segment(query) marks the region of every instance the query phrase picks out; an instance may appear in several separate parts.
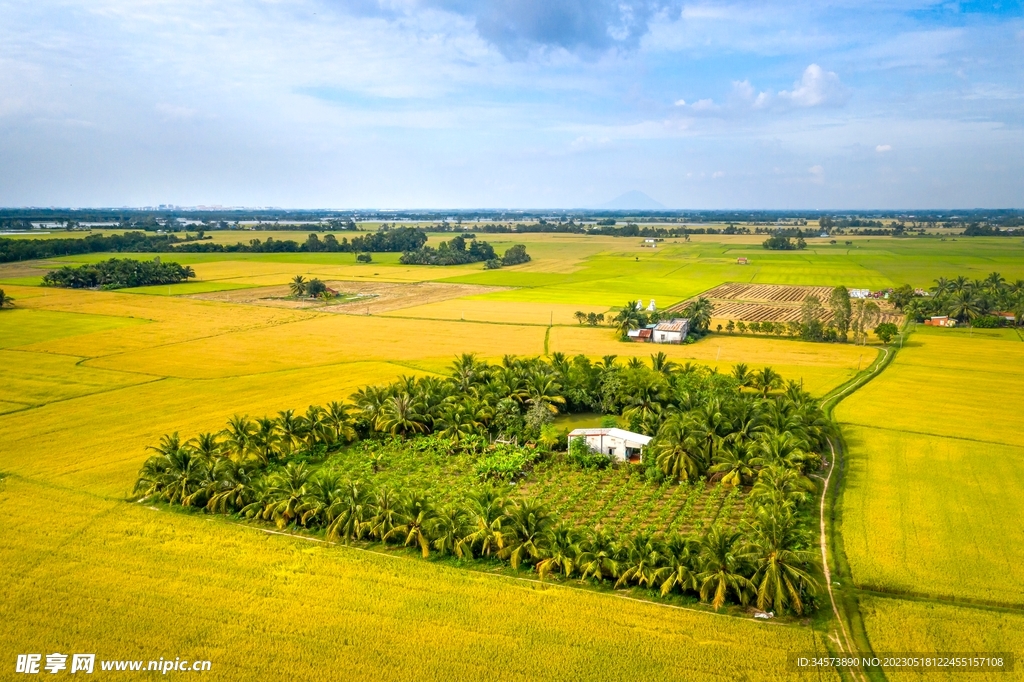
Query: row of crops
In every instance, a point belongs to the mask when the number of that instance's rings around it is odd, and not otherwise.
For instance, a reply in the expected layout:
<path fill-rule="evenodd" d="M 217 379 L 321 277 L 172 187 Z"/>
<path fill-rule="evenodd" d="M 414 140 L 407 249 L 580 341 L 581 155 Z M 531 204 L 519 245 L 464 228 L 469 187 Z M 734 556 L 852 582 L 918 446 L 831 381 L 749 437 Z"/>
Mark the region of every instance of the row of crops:
<path fill-rule="evenodd" d="M 522 493 L 536 498 L 563 518 L 577 526 L 601 528 L 617 534 L 643 530 L 700 534 L 717 521 L 738 521 L 742 513 L 744 500 L 740 489 L 701 482 L 675 484 L 669 481 L 659 482 L 645 479 L 640 469 L 630 465 L 611 470 L 578 470 L 557 461 L 540 464 L 522 488 Z"/>

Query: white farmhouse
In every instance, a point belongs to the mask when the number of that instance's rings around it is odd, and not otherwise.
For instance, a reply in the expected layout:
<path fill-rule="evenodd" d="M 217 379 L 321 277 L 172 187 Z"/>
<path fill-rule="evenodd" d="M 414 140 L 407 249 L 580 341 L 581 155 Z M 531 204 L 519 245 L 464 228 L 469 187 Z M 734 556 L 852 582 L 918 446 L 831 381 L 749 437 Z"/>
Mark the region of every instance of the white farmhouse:
<path fill-rule="evenodd" d="M 572 431 L 567 435 L 570 441 L 575 438 L 583 438 L 593 451 L 602 453 L 622 462 L 627 461 L 637 463 L 642 461 L 643 450 L 653 438 L 618 428 L 580 428 Z"/>
<path fill-rule="evenodd" d="M 655 326 L 652 336 L 653 343 L 681 343 L 685 340 L 688 330 L 689 319 L 681 318 L 677 318 L 661 322 Z"/>

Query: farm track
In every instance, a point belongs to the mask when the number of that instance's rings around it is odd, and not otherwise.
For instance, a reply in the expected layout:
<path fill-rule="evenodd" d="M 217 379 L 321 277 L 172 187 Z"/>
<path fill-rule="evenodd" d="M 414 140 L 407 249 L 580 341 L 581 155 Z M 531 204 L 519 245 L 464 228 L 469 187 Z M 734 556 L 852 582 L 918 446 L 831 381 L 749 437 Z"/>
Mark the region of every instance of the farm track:
<path fill-rule="evenodd" d="M 824 575 L 832 609 L 839 626 L 833 641 L 837 643 L 843 654 L 873 656 L 874 652 L 860 612 L 856 592 L 844 588 L 837 601 L 834 585 L 841 588 L 843 583 L 854 585 L 840 534 L 841 521 L 837 510 L 846 463 L 844 456 L 844 446 L 841 433 L 837 439 L 828 439 L 832 455 L 827 473 L 823 480 L 820 502 L 820 542 L 822 554 Z M 897 349 L 883 348 L 872 365 L 845 384 L 838 387 L 824 397 L 820 404 L 830 420 L 837 404 L 876 377 L 886 369 L 895 357 Z M 854 679 L 883 681 L 888 679 L 881 668 L 870 668 L 866 670 L 854 670 L 849 672 Z M 833 474 L 839 466 L 836 485 L 830 487 Z M 834 573 L 829 563 L 830 556 L 835 564 Z M 833 582 L 833 575 L 842 580 Z M 833 539 L 830 552 L 829 536 Z"/>

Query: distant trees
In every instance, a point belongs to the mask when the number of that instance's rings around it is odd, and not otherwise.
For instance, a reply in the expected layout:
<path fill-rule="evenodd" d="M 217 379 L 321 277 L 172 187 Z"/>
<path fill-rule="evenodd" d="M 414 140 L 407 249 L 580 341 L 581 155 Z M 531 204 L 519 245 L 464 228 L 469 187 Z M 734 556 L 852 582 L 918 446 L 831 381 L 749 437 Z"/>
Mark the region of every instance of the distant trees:
<path fill-rule="evenodd" d="M 1020 325 L 1024 316 L 1024 279 L 1008 283 L 999 272 L 992 272 L 983 280 L 970 280 L 962 275 L 950 280 L 944 277 L 937 278 L 926 296 L 913 291 L 907 300 L 902 301 L 904 312 L 913 319 L 920 321 L 932 316 L 949 316 L 962 323 L 974 325 L 979 324 L 996 326 L 1008 321 L 993 314 L 997 312 L 1005 312 L 1013 316 L 1015 324 Z M 905 291 L 904 286 L 895 291 Z"/>
<path fill-rule="evenodd" d="M 143 286 L 173 284 L 186 281 L 195 275 L 191 267 L 184 267 L 175 262 L 162 263 L 159 257 L 151 261 L 141 261 L 130 259 L 112 259 L 76 267 L 68 266 L 48 272 L 43 278 L 43 285 L 67 288 L 94 288 L 113 289 Z"/>
<path fill-rule="evenodd" d="M 514 245 L 507 250 L 500 260 L 489 242 L 473 239 L 467 244 L 465 237 L 458 235 L 450 240 L 441 242 L 437 248 L 426 246 L 404 253 L 400 259 L 401 264 L 452 265 L 485 262 L 485 269 L 493 269 L 528 262 L 532 259 L 527 253 L 524 245 Z"/>
<path fill-rule="evenodd" d="M 778 233 L 765 240 L 762 244 L 764 249 L 773 250 L 801 250 L 807 247 L 803 236 L 798 236 L 795 242 L 788 236 Z"/>
<path fill-rule="evenodd" d="M 888 322 L 877 325 L 873 330 L 875 334 L 883 343 L 888 344 L 896 337 L 899 332 L 898 328 L 894 323 Z"/>
<path fill-rule="evenodd" d="M 184 239 L 173 234 L 149 235 L 143 232 L 126 232 L 121 235 L 104 236 L 95 234 L 80 238 L 40 239 L 22 239 L 0 238 L 0 262 L 7 262 L 102 252 L 167 252 L 173 250 L 174 245 L 197 242 L 199 238 L 186 235 Z"/>
<path fill-rule="evenodd" d="M 604 313 L 596 313 L 592 312 L 588 313 L 581 311 L 575 311 L 574 316 L 580 325 L 586 324 L 590 326 L 596 326 L 604 323 L 605 319 Z"/>

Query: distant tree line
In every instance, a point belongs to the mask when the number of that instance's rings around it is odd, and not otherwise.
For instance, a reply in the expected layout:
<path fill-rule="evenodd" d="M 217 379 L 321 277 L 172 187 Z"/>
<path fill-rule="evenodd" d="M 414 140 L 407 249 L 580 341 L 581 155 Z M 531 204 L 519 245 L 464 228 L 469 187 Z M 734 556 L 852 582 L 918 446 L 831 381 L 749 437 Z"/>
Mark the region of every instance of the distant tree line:
<path fill-rule="evenodd" d="M 334 234 L 327 234 L 322 239 L 315 233 L 309 234 L 305 242 L 299 243 L 293 240 L 276 240 L 270 236 L 264 241 L 252 238 L 247 244 L 241 242 L 227 245 L 208 242 L 193 242 L 176 246 L 172 250 L 191 252 L 351 252 L 359 253 L 368 252 L 397 252 L 414 251 L 422 247 L 427 241 L 427 233 L 419 228 L 407 228 L 400 228 L 369 233 L 349 239 L 343 236 L 340 241 Z"/>
<path fill-rule="evenodd" d="M 814 398 L 767 367 L 755 373 L 738 364 L 730 377 L 695 365 L 679 366 L 661 354 L 652 357 L 651 367 L 636 358 L 622 366 L 611 355 L 598 364 L 581 355 L 571 359 L 555 353 L 549 361 L 508 356 L 498 366 L 480 362 L 472 354 L 459 357 L 447 377 L 402 378 L 390 385 L 363 388 L 351 396 L 353 404 L 311 405 L 304 416 L 288 409 L 273 417 L 234 416 L 221 433 L 203 433 L 183 442 L 176 433 L 165 435 L 141 469 L 135 489 L 138 497 L 276 523 L 279 528 L 306 528 L 343 542 L 374 542 L 414 547 L 423 554 L 506 561 L 514 568 L 533 568 L 543 577 L 554 574 L 622 587 L 637 587 L 693 595 L 717 609 L 729 602 L 799 614 L 814 610 L 821 582 L 812 473 L 820 468 L 833 428 Z M 597 405 L 614 410 L 634 428 L 656 436 L 648 447 L 646 476 L 658 484 L 713 479 L 749 493 L 742 520 L 721 522 L 690 536 L 643 531 L 619 535 L 573 524 L 531 497 L 518 496 L 507 484 L 540 458 L 564 457 L 582 467 L 607 456 L 592 452 L 556 453 L 546 425 L 558 411 L 591 410 Z M 367 446 L 350 450 L 348 456 L 372 458 L 370 472 L 389 466 L 378 443 L 415 452 L 441 448 L 451 456 L 476 457 L 480 483 L 463 496 L 441 499 L 412 485 L 394 489 L 368 478 L 343 478 L 331 465 L 331 456 L 363 438 Z M 531 447 L 489 443 L 487 434 L 535 438 Z"/>
<path fill-rule="evenodd" d="M 149 261 L 141 261 L 130 259 L 118 259 L 114 258 L 93 264 L 82 265 L 77 267 L 67 266 L 48 272 L 43 278 L 43 285 L 66 288 L 91 288 L 114 289 L 144 286 L 174 284 L 185 281 L 196 275 L 191 267 L 172 262 L 162 263 L 159 258 Z"/>
<path fill-rule="evenodd" d="M 83 238 L 31 239 L 0 238 L 0 262 L 7 262 L 104 252 L 169 252 L 174 245 L 193 244 L 202 237 L 187 235 L 184 239 L 173 234 L 149 235 L 143 232 L 134 231 L 111 236 L 89 235 Z"/>

